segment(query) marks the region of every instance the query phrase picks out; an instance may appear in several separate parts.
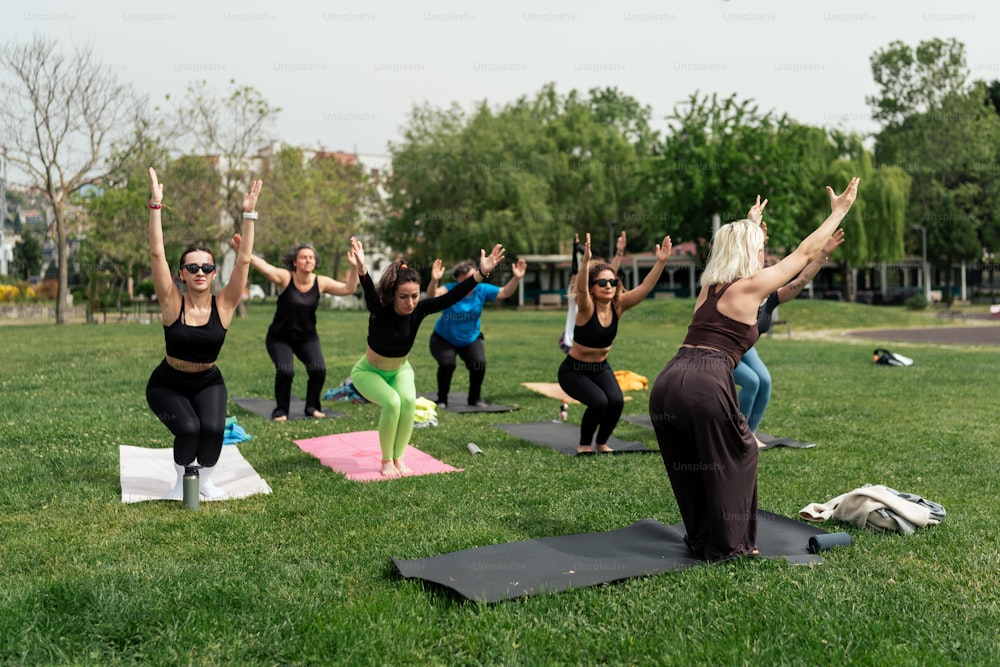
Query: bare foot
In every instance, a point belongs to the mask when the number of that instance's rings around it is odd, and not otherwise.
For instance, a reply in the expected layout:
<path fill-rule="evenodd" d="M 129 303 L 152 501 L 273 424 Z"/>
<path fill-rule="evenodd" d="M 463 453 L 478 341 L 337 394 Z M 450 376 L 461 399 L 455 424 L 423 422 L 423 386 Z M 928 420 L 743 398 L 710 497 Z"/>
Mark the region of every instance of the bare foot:
<path fill-rule="evenodd" d="M 577 446 L 577 454 L 592 454 L 593 452 L 592 448 L 589 444 L 584 446 Z"/>
<path fill-rule="evenodd" d="M 272 421 L 278 422 L 282 422 L 287 421 L 287 416 L 283 415 L 279 416 L 272 419 Z"/>
<path fill-rule="evenodd" d="M 405 465 L 404 461 L 401 459 L 394 459 L 393 462 L 398 473 L 402 475 L 411 474 L 413 471 Z"/>
<path fill-rule="evenodd" d="M 310 415 L 314 418 L 320 419 L 325 418 L 325 414 L 318 410 L 316 410 Z"/>
<path fill-rule="evenodd" d="M 598 444 L 596 448 L 598 453 L 610 453 L 614 451 L 612 447 L 611 449 L 607 444 Z"/>
<path fill-rule="evenodd" d="M 382 463 L 381 472 L 382 476 L 394 478 L 399 476 L 399 472 L 394 464 L 392 460 L 383 460 Z"/>
<path fill-rule="evenodd" d="M 757 443 L 758 448 L 761 449 L 767 447 L 766 443 L 762 442 L 754 433 L 754 437 Z"/>

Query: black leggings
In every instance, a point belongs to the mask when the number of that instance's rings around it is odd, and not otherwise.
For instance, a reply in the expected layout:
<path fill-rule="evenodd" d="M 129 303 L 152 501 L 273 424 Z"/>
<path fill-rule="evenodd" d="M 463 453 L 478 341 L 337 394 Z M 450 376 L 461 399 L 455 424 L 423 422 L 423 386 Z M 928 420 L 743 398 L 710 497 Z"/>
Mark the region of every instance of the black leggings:
<path fill-rule="evenodd" d="M 228 393 L 222 375 L 217 366 L 201 372 L 189 373 L 175 370 L 164 360 L 153 372 L 149 379 L 146 390 L 147 402 L 155 414 L 174 436 L 174 462 L 179 465 L 190 465 L 196 458 L 201 466 L 214 466 L 220 457 L 224 434 Z"/>
<path fill-rule="evenodd" d="M 561 388 L 570 396 L 587 406 L 581 421 L 580 446 L 602 445 L 607 444 L 623 410 L 624 398 L 619 384 L 610 366 L 606 361 L 590 363 L 577 360 L 567 355 L 558 370 L 558 381 Z M 596 443 L 592 442 L 596 430 Z"/>
<path fill-rule="evenodd" d="M 429 345 L 431 353 L 438 363 L 437 377 L 438 391 L 438 397 L 437 402 L 447 403 L 447 399 L 453 374 L 456 369 L 456 355 L 462 359 L 469 372 L 469 383 L 468 402 L 471 406 L 481 400 L 481 393 L 485 375 L 486 363 L 484 343 L 482 334 L 470 345 L 462 347 L 455 346 L 434 331 L 431 336 Z"/>
<path fill-rule="evenodd" d="M 326 377 L 326 366 L 318 337 L 300 341 L 291 341 L 274 337 L 269 334 L 266 339 L 266 348 L 275 366 L 276 372 L 274 388 L 276 407 L 272 416 L 288 416 L 291 397 L 291 389 L 294 376 L 294 356 L 299 358 L 305 365 L 308 378 L 305 401 L 305 414 L 310 415 L 321 408 L 320 396 Z"/>

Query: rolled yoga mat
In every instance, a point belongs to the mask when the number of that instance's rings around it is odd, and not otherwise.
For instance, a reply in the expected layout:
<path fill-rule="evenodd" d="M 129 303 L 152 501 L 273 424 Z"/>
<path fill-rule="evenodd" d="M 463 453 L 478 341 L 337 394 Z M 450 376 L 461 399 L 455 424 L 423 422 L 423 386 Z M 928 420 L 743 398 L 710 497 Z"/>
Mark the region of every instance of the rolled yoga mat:
<path fill-rule="evenodd" d="M 838 546 L 852 546 L 852 538 L 850 534 L 843 532 L 836 532 L 827 534 L 815 535 L 809 538 L 808 545 L 810 553 L 816 554 L 822 551 L 826 551 Z"/>

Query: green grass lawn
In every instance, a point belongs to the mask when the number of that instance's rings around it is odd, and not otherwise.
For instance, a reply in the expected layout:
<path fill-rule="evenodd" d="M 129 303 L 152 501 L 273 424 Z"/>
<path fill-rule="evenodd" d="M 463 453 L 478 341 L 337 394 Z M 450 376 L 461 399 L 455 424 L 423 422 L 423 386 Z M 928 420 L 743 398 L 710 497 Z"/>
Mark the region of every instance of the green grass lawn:
<path fill-rule="evenodd" d="M 820 444 L 809 451 L 780 448 L 762 453 L 759 472 L 760 508 L 787 515 L 869 482 L 920 494 L 947 507 L 946 521 L 909 537 L 824 525 L 853 534 L 855 546 L 826 553 L 821 566 L 792 566 L 780 561 L 742 561 L 490 605 L 463 602 L 445 591 L 396 575 L 390 559 L 426 557 L 471 547 L 545 536 L 614 530 L 646 517 L 673 524 L 680 518 L 658 453 L 574 459 L 509 437 L 490 424 L 556 418 L 558 403 L 521 388 L 523 381 L 555 381 L 563 312 L 490 310 L 483 317 L 488 359 L 485 398 L 520 407 L 510 414 L 439 415 L 439 427 L 414 431 L 413 444 L 465 472 L 363 484 L 348 481 L 293 445 L 293 439 L 375 428 L 377 407 L 337 403 L 346 419 L 274 424 L 229 406 L 253 438 L 239 448 L 271 486 L 274 494 L 203 505 L 197 513 L 170 502 L 120 504 L 119 444 L 168 448 L 172 439 L 145 404 L 144 386 L 165 348 L 159 325 L 128 324 L 0 327 L 0 509 L 0 664 L 54 664 L 351 664 L 637 664 L 1000 664 L 1000 550 L 997 546 L 999 349 L 892 343 L 887 346 L 916 360 L 911 368 L 873 367 L 874 341 L 799 336 L 807 331 L 941 324 L 932 313 L 840 303 L 801 301 L 781 307 L 794 330 L 762 339 L 757 346 L 774 379 L 773 398 L 760 430 Z M 649 300 L 625 316 L 610 362 L 653 379 L 681 342 L 692 307 L 691 300 Z M 263 343 L 273 306 L 262 305 L 233 324 L 219 363 L 232 395 L 272 395 L 273 371 Z M 364 351 L 367 315 L 324 310 L 319 316 L 330 386 L 338 386 Z M 425 323 L 411 358 L 420 392 L 433 390 L 435 365 L 426 348 L 432 322 Z M 622 422 L 615 435 L 655 446 L 651 431 Z M 645 413 L 649 392 L 632 392 L 625 413 Z M 305 374 L 299 364 L 294 389 L 304 392 Z M 472 440 L 485 454 L 471 457 L 464 446 Z M 582 408 L 571 406 L 569 421 L 579 424 Z M 458 370 L 454 388 L 463 389 L 468 375 Z"/>

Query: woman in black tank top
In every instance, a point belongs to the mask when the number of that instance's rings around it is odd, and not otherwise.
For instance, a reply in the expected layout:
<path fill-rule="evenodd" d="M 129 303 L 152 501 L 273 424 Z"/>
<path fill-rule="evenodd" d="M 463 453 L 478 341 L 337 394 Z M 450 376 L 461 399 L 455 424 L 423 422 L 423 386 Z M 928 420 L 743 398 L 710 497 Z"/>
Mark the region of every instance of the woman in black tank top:
<path fill-rule="evenodd" d="M 624 398 L 616 377 L 606 359 L 616 336 L 619 318 L 624 312 L 642 301 L 655 286 L 672 251 L 671 238 L 665 235 L 662 244 L 655 246 L 656 262 L 642 282 L 632 290 L 625 291 L 611 265 L 603 263 L 591 263 L 590 235 L 587 233 L 576 283 L 576 296 L 577 310 L 572 344 L 557 374 L 559 385 L 568 395 L 586 406 L 581 422 L 577 454 L 605 453 L 613 451 L 607 444 L 620 417 L 624 404 Z"/>
<path fill-rule="evenodd" d="M 250 192 L 244 194 L 242 234 L 232 236 L 237 257 L 229 282 L 217 295 L 212 295 L 212 286 L 217 276 L 214 254 L 206 248 L 190 248 L 181 255 L 178 278 L 185 286 L 183 293 L 178 287 L 165 256 L 161 216 L 163 189 L 154 170 L 150 168 L 151 194 L 148 230 L 152 275 L 167 342 L 167 355 L 147 382 L 146 395 L 150 408 L 174 436 L 173 449 L 176 483 L 166 494 L 167 499 L 181 499 L 185 468 L 196 463 L 201 468 L 199 478 L 201 495 L 209 499 L 220 499 L 226 493 L 213 483 L 213 475 L 222 450 L 228 396 L 224 381 L 215 361 L 234 313 L 241 300 L 248 273 L 254 238 L 255 207 L 262 185 L 260 180 L 253 182 Z"/>
<path fill-rule="evenodd" d="M 714 561 L 757 552 L 757 478 L 758 444 L 739 408 L 732 372 L 735 364 L 756 340 L 758 306 L 772 292 L 786 284 L 819 255 L 851 207 L 857 195 L 858 180 L 854 178 L 840 196 L 827 187 L 832 212 L 823 223 L 779 263 L 762 269 L 765 232 L 762 215 L 766 203 L 757 198 L 746 219 L 726 224 L 714 235 L 712 248 L 702 276 L 702 288 L 684 345 L 655 379 L 650 394 L 649 411 L 666 470 L 686 530 L 685 540 L 694 556 Z"/>
<path fill-rule="evenodd" d="M 288 419 L 294 373 L 294 356 L 304 363 L 308 377 L 305 400 L 305 415 L 317 418 L 326 417 L 321 410 L 320 396 L 326 377 L 326 369 L 316 325 L 316 313 L 321 295 L 346 296 L 354 294 L 358 284 L 358 276 L 353 253 L 348 252 L 348 260 L 351 266 L 344 283 L 314 273 L 319 261 L 315 249 L 309 244 L 301 243 L 288 250 L 282 257 L 283 267 L 275 267 L 260 257 L 254 256 L 250 264 L 280 289 L 273 321 L 267 332 L 266 347 L 276 369 L 274 388 L 276 406 L 272 413 L 272 420 L 283 421 Z"/>

